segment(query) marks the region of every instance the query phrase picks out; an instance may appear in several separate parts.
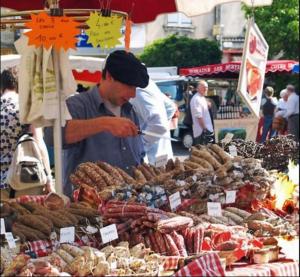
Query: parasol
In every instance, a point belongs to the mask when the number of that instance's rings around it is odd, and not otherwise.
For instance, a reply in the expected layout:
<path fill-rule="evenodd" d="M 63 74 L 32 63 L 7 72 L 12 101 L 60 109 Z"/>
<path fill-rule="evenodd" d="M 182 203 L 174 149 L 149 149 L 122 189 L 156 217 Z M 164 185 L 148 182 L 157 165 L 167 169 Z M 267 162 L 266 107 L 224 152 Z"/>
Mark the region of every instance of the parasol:
<path fill-rule="evenodd" d="M 114 10 L 131 14 L 131 20 L 135 23 L 144 23 L 153 21 L 159 14 L 181 12 L 188 16 L 195 16 L 210 12 L 216 5 L 234 2 L 242 2 L 249 6 L 263 6 L 272 4 L 272 0 L 162 0 L 89 0 L 59 0 L 59 7 L 65 9 L 85 9 L 90 10 L 94 9 L 109 8 Z M 29 1 L 11 0 L 2 0 L 0 6 L 20 11 L 31 10 L 44 9 L 45 0 L 33 0 Z"/>
<path fill-rule="evenodd" d="M 292 72 L 295 73 L 299 73 L 299 63 L 297 64 L 295 64 L 292 69 Z"/>
<path fill-rule="evenodd" d="M 224 63 L 220 64 L 206 65 L 197 67 L 185 68 L 180 68 L 180 75 L 187 76 L 207 78 L 238 78 L 241 66 L 241 61 L 235 61 L 233 62 Z M 265 73 L 284 72 L 291 72 L 294 66 L 296 65 L 297 61 L 291 60 L 271 60 L 267 62 L 266 69 Z"/>

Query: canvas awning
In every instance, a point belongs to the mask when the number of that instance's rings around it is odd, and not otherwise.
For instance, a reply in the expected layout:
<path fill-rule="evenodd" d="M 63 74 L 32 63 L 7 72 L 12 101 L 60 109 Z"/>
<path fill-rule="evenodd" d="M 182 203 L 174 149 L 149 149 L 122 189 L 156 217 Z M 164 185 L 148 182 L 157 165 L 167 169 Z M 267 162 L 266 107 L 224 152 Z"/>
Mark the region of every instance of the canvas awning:
<path fill-rule="evenodd" d="M 105 8 L 109 8 L 116 11 L 125 12 L 131 14 L 131 18 L 134 23 L 144 23 L 153 21 L 159 15 L 165 13 L 181 12 L 188 16 L 194 16 L 210 12 L 216 5 L 232 2 L 242 2 L 251 7 L 253 1 L 253 6 L 264 6 L 272 4 L 272 0 L 162 0 L 164 1 L 158 0 L 59 0 L 59 7 L 65 9 L 89 9 L 89 10 Z M 29 1 L 11 0 L 2 0 L 0 6 L 21 11 L 29 10 L 44 9 L 45 0 L 33 0 Z"/>
<path fill-rule="evenodd" d="M 241 61 L 232 62 L 220 64 L 215 64 L 196 67 L 186 68 L 181 68 L 178 73 L 183 76 L 199 77 L 206 78 L 238 78 L 241 66 Z M 271 60 L 267 62 L 266 69 L 266 74 L 270 73 L 279 72 L 291 72 L 294 65 L 299 62 L 292 60 Z"/>

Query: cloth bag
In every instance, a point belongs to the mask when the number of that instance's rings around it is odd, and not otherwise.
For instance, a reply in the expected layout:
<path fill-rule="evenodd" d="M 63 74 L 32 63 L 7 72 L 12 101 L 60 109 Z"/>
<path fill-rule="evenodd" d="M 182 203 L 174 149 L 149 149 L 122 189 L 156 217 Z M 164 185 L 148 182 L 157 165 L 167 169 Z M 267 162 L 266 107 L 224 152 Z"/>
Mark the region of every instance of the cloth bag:
<path fill-rule="evenodd" d="M 13 191 L 18 192 L 18 195 L 33 194 L 41 194 L 44 186 L 47 181 L 47 175 L 45 165 L 41 153 L 40 149 L 37 143 L 33 137 L 29 134 L 22 135 L 17 144 L 10 167 L 9 168 L 7 176 L 7 182 L 10 186 Z M 12 198 L 17 195 L 11 195 Z"/>

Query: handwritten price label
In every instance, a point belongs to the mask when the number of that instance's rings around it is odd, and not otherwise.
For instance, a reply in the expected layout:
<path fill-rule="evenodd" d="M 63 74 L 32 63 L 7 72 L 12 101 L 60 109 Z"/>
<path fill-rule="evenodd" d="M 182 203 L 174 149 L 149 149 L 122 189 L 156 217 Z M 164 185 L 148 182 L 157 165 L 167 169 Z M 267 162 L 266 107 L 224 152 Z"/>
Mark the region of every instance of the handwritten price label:
<path fill-rule="evenodd" d="M 71 227 L 61 228 L 60 231 L 60 243 L 73 243 L 75 239 L 75 227 L 73 226 Z"/>
<path fill-rule="evenodd" d="M 15 240 L 12 233 L 11 232 L 7 232 L 6 234 L 5 232 L 5 237 L 7 241 L 9 248 L 16 248 L 16 245 Z"/>
<path fill-rule="evenodd" d="M 1 229 L 0 232 L 1 230 L 0 234 L 5 234 L 5 222 L 3 218 L 1 218 L 0 222 L 1 226 Z"/>
<path fill-rule="evenodd" d="M 100 229 L 100 233 L 102 240 L 103 244 L 107 243 L 114 240 L 118 239 L 118 234 L 116 226 L 116 224 L 113 224 L 109 225 Z"/>
<path fill-rule="evenodd" d="M 63 49 L 67 50 L 71 48 L 75 49 L 75 46 L 77 41 L 76 37 L 79 33 L 79 29 L 77 29 L 79 23 L 75 21 L 71 18 L 66 16 L 49 16 L 46 12 L 42 12 L 36 15 L 31 13 L 31 21 L 26 23 L 26 27 L 31 30 L 24 34 L 29 37 L 29 45 L 33 45 L 37 47 L 44 47 L 48 50 L 52 45 L 57 49 Z"/>
<path fill-rule="evenodd" d="M 167 154 L 165 155 L 157 156 L 155 162 L 155 167 L 159 167 L 163 166 L 167 163 L 168 159 L 168 155 Z"/>
<path fill-rule="evenodd" d="M 171 210 L 174 211 L 178 208 L 177 207 L 181 205 L 181 199 L 180 192 L 177 192 L 169 196 L 169 201 Z"/>
<path fill-rule="evenodd" d="M 217 202 L 208 202 L 207 205 L 207 212 L 209 216 L 214 216 L 218 217 L 222 216 L 222 214 L 221 203 Z"/>
<path fill-rule="evenodd" d="M 85 32 L 89 36 L 88 43 L 90 43 L 95 47 L 101 46 L 101 48 L 112 48 L 119 44 L 121 44 L 120 39 L 122 36 L 121 30 L 122 24 L 122 17 L 117 15 L 105 16 L 100 15 L 98 12 L 92 12 L 90 16 L 86 23 L 90 28 Z"/>
<path fill-rule="evenodd" d="M 235 203 L 236 199 L 236 190 L 231 190 L 233 191 L 226 191 L 226 204 L 228 204 Z"/>

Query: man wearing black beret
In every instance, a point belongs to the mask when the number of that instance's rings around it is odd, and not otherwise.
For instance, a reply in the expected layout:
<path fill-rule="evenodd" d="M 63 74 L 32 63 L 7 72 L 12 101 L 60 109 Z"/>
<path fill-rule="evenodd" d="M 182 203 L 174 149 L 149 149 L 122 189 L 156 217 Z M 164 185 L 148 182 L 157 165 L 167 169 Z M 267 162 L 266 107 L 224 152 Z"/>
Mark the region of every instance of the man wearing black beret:
<path fill-rule="evenodd" d="M 94 87 L 89 91 L 69 97 L 66 102 L 72 119 L 68 121 L 63 131 L 64 135 L 65 158 L 64 167 L 64 194 L 71 196 L 72 192 L 72 185 L 69 180 L 70 174 L 74 172 L 76 168 L 80 163 L 87 162 L 104 161 L 114 166 L 117 166 L 130 173 L 131 167 L 141 163 L 144 156 L 144 150 L 142 141 L 138 133 L 138 119 L 130 103 L 128 102 L 130 98 L 134 98 L 136 93 L 136 87 L 145 88 L 148 84 L 149 78 L 146 67 L 131 53 L 125 51 L 119 50 L 110 54 L 107 58 L 102 74 L 102 79 L 100 85 Z"/>

